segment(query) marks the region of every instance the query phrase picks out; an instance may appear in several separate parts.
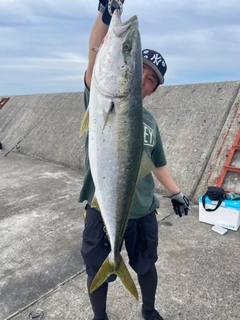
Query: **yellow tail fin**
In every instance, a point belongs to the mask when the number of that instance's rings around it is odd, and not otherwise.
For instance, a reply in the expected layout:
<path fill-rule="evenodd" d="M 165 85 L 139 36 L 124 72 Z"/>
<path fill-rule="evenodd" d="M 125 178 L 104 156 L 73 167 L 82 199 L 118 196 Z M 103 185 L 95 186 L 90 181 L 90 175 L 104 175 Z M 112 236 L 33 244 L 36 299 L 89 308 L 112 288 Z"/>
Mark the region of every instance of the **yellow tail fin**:
<path fill-rule="evenodd" d="M 90 288 L 90 293 L 91 293 L 104 283 L 111 274 L 116 274 L 120 279 L 124 285 L 134 297 L 138 300 L 138 293 L 136 287 L 130 274 L 120 254 L 120 253 L 116 256 L 116 260 L 114 264 L 110 263 L 109 257 L 106 258 L 98 272 L 94 278 Z"/>

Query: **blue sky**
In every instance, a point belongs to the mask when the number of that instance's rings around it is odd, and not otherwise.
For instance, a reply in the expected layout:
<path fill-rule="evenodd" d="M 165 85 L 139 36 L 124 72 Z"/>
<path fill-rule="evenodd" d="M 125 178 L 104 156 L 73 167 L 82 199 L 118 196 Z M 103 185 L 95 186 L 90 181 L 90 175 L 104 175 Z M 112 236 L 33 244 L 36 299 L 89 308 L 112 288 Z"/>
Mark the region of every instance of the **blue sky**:
<path fill-rule="evenodd" d="M 0 96 L 33 94 L 40 93 L 75 92 L 83 91 L 83 75 L 87 65 L 88 47 L 88 39 L 91 28 L 97 14 L 98 0 L 0 0 L 0 37 L 1 41 L 0 52 Z M 164 57 L 168 66 L 164 85 L 171 85 L 240 80 L 240 0 L 125 0 L 122 17 L 123 21 L 136 14 L 139 20 L 139 26 L 143 48 L 150 48 L 160 52 Z"/>

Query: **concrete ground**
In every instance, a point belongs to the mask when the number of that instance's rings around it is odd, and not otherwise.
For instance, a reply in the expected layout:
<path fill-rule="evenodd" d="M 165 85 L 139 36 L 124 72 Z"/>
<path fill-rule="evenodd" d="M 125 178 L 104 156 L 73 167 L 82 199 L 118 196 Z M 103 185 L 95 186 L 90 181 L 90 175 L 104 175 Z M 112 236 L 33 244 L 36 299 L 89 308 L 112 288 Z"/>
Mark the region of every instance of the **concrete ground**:
<path fill-rule="evenodd" d="M 0 192 L 1 196 L 0 215 L 0 319 L 27 320 L 30 313 L 42 308 L 45 320 L 55 319 L 82 320 L 89 320 L 93 317 L 87 294 L 85 269 L 80 252 L 83 223 L 83 205 L 77 202 L 78 196 L 82 181 L 82 173 L 56 164 L 25 156 L 12 152 L 7 157 L 3 157 L 6 152 L 2 150 L 0 154 Z M 224 237 L 211 230 L 212 226 L 198 222 L 198 205 L 192 204 L 192 209 L 189 215 L 180 219 L 173 212 L 169 200 L 159 195 L 162 204 L 158 214 L 159 234 L 159 258 L 156 264 L 159 278 L 156 300 L 156 307 L 165 320 L 198 320 L 202 319 L 223 320 L 240 319 L 240 231 L 229 231 Z M 118 280 L 110 285 L 108 303 L 109 320 L 132 320 L 141 319 L 141 302 L 134 299 Z M 123 248 L 123 258 L 127 261 L 125 250 Z M 133 280 L 137 283 L 135 274 Z"/>

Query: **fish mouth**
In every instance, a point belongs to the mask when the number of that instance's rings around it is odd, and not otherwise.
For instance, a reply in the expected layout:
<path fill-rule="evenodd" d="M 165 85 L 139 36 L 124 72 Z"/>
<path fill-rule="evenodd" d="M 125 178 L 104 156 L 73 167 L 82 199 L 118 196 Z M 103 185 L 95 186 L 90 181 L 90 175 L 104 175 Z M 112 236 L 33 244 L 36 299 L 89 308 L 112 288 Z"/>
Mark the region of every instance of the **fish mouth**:
<path fill-rule="evenodd" d="M 121 16 L 118 10 L 115 10 L 113 14 L 113 19 L 115 19 L 115 21 L 114 32 L 116 36 L 120 37 L 126 33 L 127 32 L 129 28 L 138 27 L 138 19 L 136 15 L 132 16 L 131 18 L 127 20 L 122 23 L 121 20 Z"/>

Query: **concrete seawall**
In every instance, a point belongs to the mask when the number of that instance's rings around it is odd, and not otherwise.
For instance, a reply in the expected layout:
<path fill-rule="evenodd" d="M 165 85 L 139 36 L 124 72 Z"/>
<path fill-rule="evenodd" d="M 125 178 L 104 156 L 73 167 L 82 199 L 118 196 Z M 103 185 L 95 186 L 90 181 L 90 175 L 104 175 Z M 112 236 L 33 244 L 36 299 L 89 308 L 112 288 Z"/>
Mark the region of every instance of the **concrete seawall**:
<path fill-rule="evenodd" d="M 208 184 L 213 185 L 215 179 L 219 177 L 226 159 L 226 153 L 231 147 L 240 126 L 240 80 L 231 82 L 208 83 L 188 85 L 160 87 L 157 92 L 144 100 L 145 107 L 153 113 L 159 125 L 169 167 L 174 179 L 187 196 L 195 201 L 205 191 Z M 3 144 L 3 148 L 7 151 L 14 147 L 19 141 L 18 151 L 22 154 L 43 159 L 82 171 L 84 167 L 84 139 L 79 137 L 79 127 L 84 113 L 83 100 L 83 93 L 65 93 L 59 94 L 12 96 L 0 111 L 0 140 Z M 225 186 L 240 192 L 240 179 L 235 175 L 229 176 Z M 160 193 L 166 193 L 157 182 L 156 191 Z M 237 153 L 235 163 L 240 168 L 240 157 Z"/>
<path fill-rule="evenodd" d="M 84 141 L 79 138 L 79 131 L 82 115 L 83 117 L 83 93 L 72 93 L 70 94 L 58 94 L 36 95 L 16 96 L 10 97 L 10 99 L 2 109 L 0 116 L 0 138 L 4 149 L 9 150 L 20 141 L 20 147 L 19 152 L 23 154 L 35 157 L 74 168 L 84 168 L 84 154 L 83 147 Z"/>
<path fill-rule="evenodd" d="M 83 182 L 84 156 L 84 138 L 79 138 L 79 127 L 84 113 L 83 100 L 83 93 L 65 93 L 60 94 L 12 96 L 0 110 L 0 141 L 4 147 L 0 154 L 0 194 L 1 198 L 0 215 L 0 320 L 21 320 L 28 319 L 40 308 L 44 313 L 44 320 L 85 320 L 93 318 L 87 291 L 85 266 L 80 251 L 84 226 L 84 203 L 77 202 L 80 189 Z M 157 93 L 145 99 L 144 104 L 155 116 L 159 125 L 170 171 L 180 187 L 192 201 L 189 216 L 180 218 L 174 214 L 170 199 L 162 196 L 166 191 L 157 183 L 156 188 L 161 205 L 157 215 L 159 242 L 157 268 L 159 282 L 156 298 L 156 307 L 165 320 L 197 320 L 201 319 L 218 320 L 238 320 L 240 312 L 239 297 L 240 274 L 239 269 L 240 259 L 239 232 L 229 230 L 227 234 L 222 236 L 213 231 L 211 225 L 199 222 L 199 214 L 198 197 L 219 177 L 240 126 L 240 81 L 163 87 L 158 89 Z M 142 301 L 135 301 L 118 280 L 110 284 L 107 309 L 110 320 L 131 320 L 142 319 L 141 312 Z M 225 188 L 234 188 L 240 192 L 240 181 L 239 174 L 231 173 L 224 182 Z M 240 168 L 240 155 L 238 151 L 233 162 L 236 167 Z M 136 274 L 128 267 L 139 290 Z M 124 260 L 129 260 L 124 246 L 122 252 Z M 7 151 L 12 150 L 5 158 Z"/>

